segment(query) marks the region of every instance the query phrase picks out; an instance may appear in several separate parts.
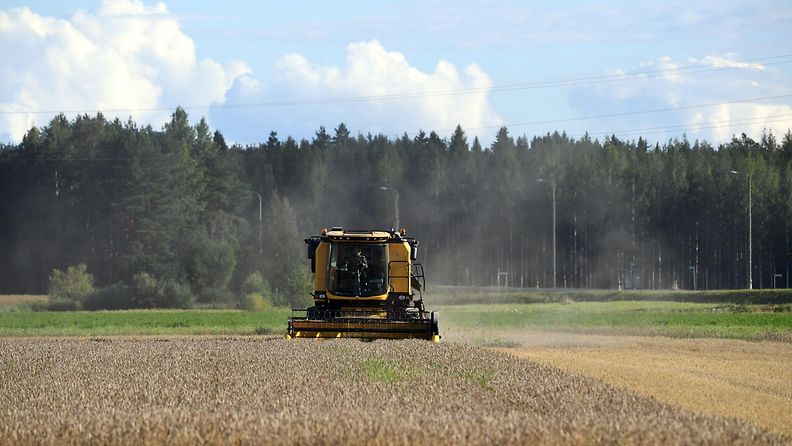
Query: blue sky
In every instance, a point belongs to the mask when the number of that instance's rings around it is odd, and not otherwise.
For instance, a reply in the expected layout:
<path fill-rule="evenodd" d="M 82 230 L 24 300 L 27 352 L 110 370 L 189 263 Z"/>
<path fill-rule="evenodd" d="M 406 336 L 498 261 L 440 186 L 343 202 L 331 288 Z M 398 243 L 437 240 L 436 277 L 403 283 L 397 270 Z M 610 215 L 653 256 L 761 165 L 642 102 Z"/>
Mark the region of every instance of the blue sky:
<path fill-rule="evenodd" d="M 792 7 L 788 1 L 551 2 L 499 1 L 485 3 L 472 1 L 220 2 L 118 0 L 62 2 L 4 0 L 0 2 L 0 53 L 7 62 L 0 70 L 0 140 L 17 140 L 30 124 L 43 125 L 53 116 L 44 111 L 96 111 L 161 126 L 175 105 L 187 106 L 192 117 L 204 116 L 230 140 L 245 143 L 264 141 L 271 129 L 283 136 L 310 137 L 321 124 L 331 129 L 343 120 L 354 132 L 396 134 L 435 129 L 443 136 L 458 123 L 487 144 L 499 126 L 506 124 L 514 135 L 536 135 L 559 129 L 577 137 L 587 131 L 596 136 L 612 133 L 634 139 L 640 134 L 659 141 L 684 135 L 720 142 L 744 131 L 757 139 L 765 127 L 780 136 L 792 126 Z M 558 83 L 565 80 L 594 77 L 596 82 Z"/>

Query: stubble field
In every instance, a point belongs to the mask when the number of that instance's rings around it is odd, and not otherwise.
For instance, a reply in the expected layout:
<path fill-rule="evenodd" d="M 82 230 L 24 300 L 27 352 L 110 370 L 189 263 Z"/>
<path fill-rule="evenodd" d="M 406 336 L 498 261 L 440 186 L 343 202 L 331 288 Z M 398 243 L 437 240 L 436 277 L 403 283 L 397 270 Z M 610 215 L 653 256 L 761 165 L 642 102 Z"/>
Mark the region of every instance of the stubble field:
<path fill-rule="evenodd" d="M 534 443 L 557 444 L 624 443 L 665 444 L 773 444 L 790 440 L 738 419 L 699 415 L 577 374 L 478 347 L 454 343 L 434 344 L 422 341 L 292 341 L 262 337 L 203 337 L 121 338 L 0 338 L 0 443 L 5 444 L 128 444 L 193 443 L 342 444 L 517 444 Z"/>
<path fill-rule="evenodd" d="M 501 343 L 511 347 L 503 350 L 511 354 L 596 378 L 611 384 L 697 412 L 736 417 L 792 436 L 792 344 L 785 342 L 735 340 L 731 339 L 677 339 L 664 337 L 583 335 L 564 333 L 514 331 L 490 333 L 493 338 L 497 336 Z"/>

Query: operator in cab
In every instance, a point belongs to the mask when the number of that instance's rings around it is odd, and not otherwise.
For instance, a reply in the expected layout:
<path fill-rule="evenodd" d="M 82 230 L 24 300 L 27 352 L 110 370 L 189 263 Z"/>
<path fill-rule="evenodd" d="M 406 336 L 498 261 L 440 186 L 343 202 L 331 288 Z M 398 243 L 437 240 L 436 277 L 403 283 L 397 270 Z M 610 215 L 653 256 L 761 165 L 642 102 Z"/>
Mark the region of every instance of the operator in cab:
<path fill-rule="evenodd" d="M 356 247 L 352 256 L 347 261 L 344 267 L 345 270 L 352 275 L 355 295 L 361 295 L 365 286 L 367 289 L 368 273 L 368 262 L 360 247 Z"/>

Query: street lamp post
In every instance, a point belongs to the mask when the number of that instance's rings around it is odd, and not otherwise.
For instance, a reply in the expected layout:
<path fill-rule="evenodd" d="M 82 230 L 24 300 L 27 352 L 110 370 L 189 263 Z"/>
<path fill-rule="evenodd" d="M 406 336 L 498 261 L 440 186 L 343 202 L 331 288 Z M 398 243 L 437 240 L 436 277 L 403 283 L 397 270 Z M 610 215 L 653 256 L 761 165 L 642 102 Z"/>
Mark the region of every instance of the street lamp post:
<path fill-rule="evenodd" d="M 556 184 L 554 180 L 546 180 L 542 178 L 537 178 L 537 182 L 546 182 L 551 185 L 552 195 L 552 209 L 553 243 L 553 288 L 557 288 L 557 266 L 556 243 L 557 224 L 556 221 Z"/>
<path fill-rule="evenodd" d="M 748 290 L 752 289 L 752 178 L 750 174 L 743 172 L 739 172 L 735 170 L 731 170 L 729 173 L 746 175 L 748 179 Z"/>
<path fill-rule="evenodd" d="M 263 252 L 262 239 L 262 226 L 263 222 L 262 217 L 262 195 L 257 192 L 253 192 L 257 195 L 259 202 L 259 237 L 259 252 L 260 256 Z"/>
<path fill-rule="evenodd" d="M 399 230 L 399 194 L 398 190 L 394 187 L 390 186 L 391 187 L 385 186 L 380 186 L 380 190 L 390 190 L 394 192 L 394 211 L 395 223 L 394 230 Z"/>

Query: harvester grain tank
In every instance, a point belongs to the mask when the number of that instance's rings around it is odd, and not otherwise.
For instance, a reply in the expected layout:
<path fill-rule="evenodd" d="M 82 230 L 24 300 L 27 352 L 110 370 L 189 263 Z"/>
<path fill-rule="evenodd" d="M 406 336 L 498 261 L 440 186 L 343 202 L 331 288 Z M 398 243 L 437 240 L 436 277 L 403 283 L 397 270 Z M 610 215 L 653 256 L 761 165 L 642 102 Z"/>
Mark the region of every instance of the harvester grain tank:
<path fill-rule="evenodd" d="M 416 338 L 439 342 L 438 313 L 425 310 L 422 297 L 425 281 L 422 264 L 416 262 L 418 241 L 406 236 L 406 231 L 351 231 L 336 226 L 330 230 L 323 229 L 321 235 L 311 237 L 305 240 L 314 280 L 314 305 L 306 309 L 293 310 L 306 315 L 289 317 L 287 338 L 352 338 L 373 339 L 382 338 L 397 339 Z"/>

